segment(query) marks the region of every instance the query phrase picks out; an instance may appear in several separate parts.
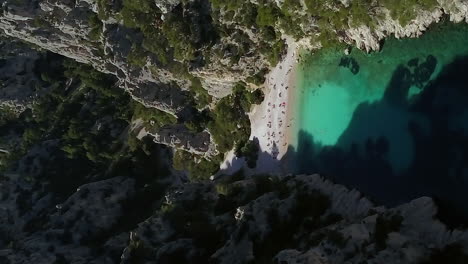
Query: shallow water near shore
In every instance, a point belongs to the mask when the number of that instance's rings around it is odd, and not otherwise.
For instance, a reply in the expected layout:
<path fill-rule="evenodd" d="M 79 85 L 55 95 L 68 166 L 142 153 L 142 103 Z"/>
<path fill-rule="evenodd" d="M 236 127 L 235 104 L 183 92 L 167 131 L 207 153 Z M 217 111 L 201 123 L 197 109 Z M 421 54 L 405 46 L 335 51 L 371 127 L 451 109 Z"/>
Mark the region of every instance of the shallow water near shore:
<path fill-rule="evenodd" d="M 464 209 L 464 213 L 468 216 L 468 111 L 468 25 L 446 23 L 435 26 L 418 39 L 388 39 L 380 52 L 366 54 L 354 48 L 348 57 L 341 50 L 323 49 L 305 58 L 298 73 L 297 86 L 294 91 L 296 100 L 295 115 L 296 123 L 293 129 L 294 165 L 296 172 L 307 173 L 319 172 L 338 182 L 354 187 L 378 201 L 388 205 L 395 205 L 423 195 L 435 197 L 442 202 Z"/>

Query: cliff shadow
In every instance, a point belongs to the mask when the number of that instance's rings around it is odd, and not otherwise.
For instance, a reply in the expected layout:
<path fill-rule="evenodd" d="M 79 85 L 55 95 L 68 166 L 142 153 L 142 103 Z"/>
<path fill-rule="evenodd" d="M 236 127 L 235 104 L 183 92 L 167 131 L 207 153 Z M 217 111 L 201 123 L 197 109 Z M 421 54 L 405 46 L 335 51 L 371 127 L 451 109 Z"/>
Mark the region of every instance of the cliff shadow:
<path fill-rule="evenodd" d="M 429 55 L 425 60 L 412 59 L 405 65 L 400 65 L 396 68 L 381 100 L 373 103 L 363 103 L 358 106 L 348 126 L 334 146 L 323 146 L 310 134 L 305 131 L 298 131 L 298 149 L 291 148 L 285 157 L 294 173 L 319 173 L 335 182 L 357 189 L 377 202 L 389 206 L 394 206 L 421 196 L 430 196 L 446 208 L 450 208 L 450 220 L 468 219 L 468 151 L 468 57 L 459 57 L 444 67 L 434 80 L 429 80 L 436 67 L 437 59 Z M 411 87 L 419 89 L 417 96 L 409 96 Z"/>
<path fill-rule="evenodd" d="M 254 172 L 286 175 L 290 173 L 311 174 L 318 173 L 335 182 L 358 190 L 379 204 L 395 206 L 422 196 L 431 196 L 440 207 L 439 218 L 447 224 L 454 226 L 464 223 L 468 220 L 468 150 L 468 57 L 458 57 L 452 63 L 445 65 L 435 79 L 429 80 L 436 68 L 437 60 L 430 55 L 425 60 L 413 59 L 396 68 L 381 100 L 371 103 L 362 103 L 356 109 L 348 126 L 333 146 L 324 146 L 309 133 L 303 130 L 299 131 L 297 149 L 290 145 L 287 152 L 280 160 L 266 152 L 259 151 L 257 166 Z M 410 96 L 410 87 L 419 89 L 417 96 Z M 243 166 L 238 164 L 232 164 L 237 169 Z"/>

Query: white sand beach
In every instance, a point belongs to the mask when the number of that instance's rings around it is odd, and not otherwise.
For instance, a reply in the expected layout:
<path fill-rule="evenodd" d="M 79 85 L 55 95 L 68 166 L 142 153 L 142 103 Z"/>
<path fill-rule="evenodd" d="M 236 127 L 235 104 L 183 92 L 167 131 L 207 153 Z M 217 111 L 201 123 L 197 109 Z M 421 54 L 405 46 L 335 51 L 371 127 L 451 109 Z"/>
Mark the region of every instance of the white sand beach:
<path fill-rule="evenodd" d="M 259 158 L 257 162 L 257 168 L 250 170 L 246 170 L 247 173 L 280 173 L 283 171 L 281 159 L 285 155 L 288 148 L 290 136 L 289 131 L 292 126 L 293 119 L 288 112 L 293 108 L 289 107 L 290 102 L 289 97 L 295 86 L 294 82 L 295 78 L 294 73 L 297 63 L 298 53 L 298 44 L 293 40 L 288 38 L 288 48 L 287 53 L 281 62 L 267 75 L 263 90 L 265 94 L 265 98 L 262 104 L 255 106 L 249 115 L 251 122 L 251 140 L 258 139 L 260 149 Z M 221 166 L 222 173 L 231 173 L 241 168 L 244 164 L 243 159 L 238 159 L 231 150 Z"/>

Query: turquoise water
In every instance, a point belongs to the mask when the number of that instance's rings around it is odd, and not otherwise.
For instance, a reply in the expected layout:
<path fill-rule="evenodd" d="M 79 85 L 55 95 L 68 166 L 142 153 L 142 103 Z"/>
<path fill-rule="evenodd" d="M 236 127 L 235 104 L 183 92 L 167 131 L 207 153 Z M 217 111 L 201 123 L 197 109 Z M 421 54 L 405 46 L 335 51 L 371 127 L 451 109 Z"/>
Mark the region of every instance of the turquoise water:
<path fill-rule="evenodd" d="M 322 50 L 313 55 L 309 55 L 302 65 L 303 69 L 299 78 L 299 95 L 300 101 L 297 111 L 299 118 L 296 128 L 312 133 L 317 141 L 324 145 L 334 145 L 347 127 L 358 105 L 365 102 L 370 103 L 381 100 L 395 70 L 398 66 L 416 58 L 423 62 L 429 54 L 437 58 L 437 64 L 431 79 L 439 73 L 443 66 L 452 61 L 456 56 L 468 54 L 468 25 L 443 25 L 431 30 L 418 39 L 389 39 L 385 44 L 381 52 L 366 54 L 354 48 L 350 56 L 344 56 L 343 51 L 329 50 Z M 359 65 L 359 72 L 355 75 L 347 68 L 339 66 L 341 58 L 353 58 Z M 410 99 L 422 91 L 413 84 L 409 90 L 407 97 Z"/>
<path fill-rule="evenodd" d="M 464 107 L 468 102 L 464 96 L 463 87 L 468 86 L 468 80 L 463 79 L 453 84 L 453 74 L 468 75 L 468 67 L 464 69 L 464 56 L 468 55 L 468 27 L 465 23 L 457 25 L 446 23 L 434 27 L 418 39 L 387 39 L 382 50 L 368 55 L 354 48 L 349 56 L 345 56 L 342 50 L 322 49 L 314 54 L 308 55 L 302 64 L 295 93 L 298 102 L 295 111 L 296 122 L 293 133 L 297 135 L 292 146 L 300 156 L 296 158 L 299 172 L 322 172 L 366 190 L 374 189 L 373 182 L 393 184 L 386 176 L 402 179 L 410 173 L 422 173 L 421 165 L 416 164 L 421 158 L 422 146 L 434 147 L 434 142 L 442 140 L 439 131 L 450 129 L 465 136 L 468 126 L 468 112 Z M 367 176 L 354 181 L 353 176 L 335 175 L 343 172 L 345 168 Z M 457 172 L 468 187 L 468 169 L 461 166 Z M 444 102 L 437 113 L 430 109 L 438 102 Z M 457 86 L 449 99 L 445 94 L 453 86 Z M 376 164 L 386 167 L 368 169 Z M 428 141 L 424 143 L 418 142 L 421 137 Z M 449 124 L 442 124 L 443 120 L 448 120 Z M 455 104 L 445 100 L 456 100 Z M 392 192 L 388 191 L 386 195 L 390 197 Z M 414 175 L 411 180 L 417 181 Z"/>

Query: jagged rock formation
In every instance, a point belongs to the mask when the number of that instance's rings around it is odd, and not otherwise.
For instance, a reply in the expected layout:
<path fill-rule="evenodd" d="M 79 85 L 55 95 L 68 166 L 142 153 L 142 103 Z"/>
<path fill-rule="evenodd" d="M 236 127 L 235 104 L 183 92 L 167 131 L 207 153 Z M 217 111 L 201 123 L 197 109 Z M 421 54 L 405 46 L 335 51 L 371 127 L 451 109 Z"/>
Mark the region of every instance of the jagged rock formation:
<path fill-rule="evenodd" d="M 149 106 L 177 115 L 185 108 L 191 81 L 180 74 L 180 67 L 186 67 L 177 64 L 163 65 L 156 56 L 149 55 L 139 59 L 136 65 L 130 61 L 136 50 L 145 38 L 141 31 L 124 25 L 121 10 L 125 3 L 116 0 L 109 3 L 96 0 L 64 1 L 54 0 L 1 0 L 3 12 L 0 18 L 0 27 L 7 35 L 18 38 L 54 52 L 94 66 L 98 70 L 118 76 L 122 86 L 137 100 Z M 242 16 L 251 16 L 246 12 L 267 2 L 282 9 L 284 1 L 266 1 L 261 4 L 256 1 L 247 1 L 236 11 L 225 7 L 213 8 L 208 0 L 181 1 L 177 0 L 154 2 L 161 15 L 158 22 L 150 26 L 157 27 L 172 15 L 181 13 L 192 24 L 195 42 L 203 42 L 202 34 L 215 36 L 210 44 L 199 47 L 198 55 L 188 63 L 188 73 L 201 79 L 204 88 L 213 96 L 220 98 L 229 94 L 234 84 L 258 73 L 270 66 L 265 55 L 258 50 L 278 52 L 265 38 L 274 37 L 274 32 L 259 31 L 252 21 L 242 21 Z M 342 41 L 355 45 L 368 51 L 380 49 L 380 40 L 392 34 L 398 37 L 417 37 L 431 24 L 439 21 L 446 13 L 453 22 L 468 21 L 468 4 L 463 1 L 438 0 L 439 6 L 429 11 L 421 10 L 416 17 L 406 25 L 400 25 L 399 21 L 392 18 L 388 10 L 377 4 L 372 8 L 374 25 L 348 25 L 347 30 L 335 32 Z M 304 2 L 300 0 L 299 7 L 292 16 L 300 18 L 297 22 L 302 32 L 301 38 L 313 40 L 320 30 L 314 17 L 307 14 L 307 8 Z M 275 29 L 282 32 L 281 38 L 285 38 L 288 33 L 276 23 Z M 349 6 L 353 1 L 343 1 L 343 7 Z M 257 23 L 262 23 L 257 15 Z"/>
<path fill-rule="evenodd" d="M 456 23 L 463 22 L 468 23 L 468 2 L 462 1 L 438 0 L 439 6 L 429 11 L 422 10 L 417 13 L 417 17 L 409 22 L 407 25 L 402 25 L 396 20 L 392 18 L 389 11 L 383 8 L 375 10 L 376 14 L 381 15 L 381 19 L 376 20 L 376 25 L 372 27 L 364 25 L 347 30 L 346 35 L 341 38 L 344 41 L 368 52 L 379 50 L 381 47 L 381 41 L 392 34 L 397 38 L 412 37 L 419 37 L 427 30 L 429 26 L 440 21 L 444 16 L 448 16 L 449 20 Z"/>
<path fill-rule="evenodd" d="M 148 28 L 139 28 L 127 20 L 124 16 L 131 8 L 123 9 L 124 1 L 114 1 L 110 3 L 95 0 L 77 1 L 42 0 L 27 0 L 21 1 L 5 0 L 0 2 L 4 8 L 0 18 L 0 29 L 9 36 L 23 40 L 42 48 L 92 66 L 98 70 L 116 76 L 121 87 L 128 91 L 132 98 L 149 107 L 153 107 L 176 116 L 183 121 L 189 119 L 198 97 L 191 89 L 194 78 L 198 78 L 202 86 L 209 95 L 220 98 L 229 94 L 236 83 L 256 74 L 268 66 L 265 57 L 257 50 L 260 40 L 251 29 L 235 25 L 231 26 L 213 18 L 210 4 L 207 0 L 185 1 L 157 1 L 153 15 L 146 21 Z M 171 146 L 184 145 L 183 149 L 199 154 L 209 150 L 208 156 L 216 152 L 208 132 L 194 133 L 180 126 L 172 128 L 167 127 L 162 131 L 157 133 L 161 139 L 156 142 Z M 173 19 L 181 16 L 185 21 L 183 26 L 190 26 L 193 42 L 180 45 L 194 45 L 197 49 L 194 56 L 189 59 L 176 57 L 177 48 L 156 36 L 165 30 L 164 20 Z M 214 27 L 224 28 L 225 32 L 220 37 Z M 138 15 L 146 18 L 145 11 L 138 10 Z M 174 140 L 168 138 L 175 136 L 181 143 L 173 144 Z M 183 35 L 183 27 L 176 37 Z M 126 15 L 132 18 L 135 14 Z"/>
<path fill-rule="evenodd" d="M 147 1 L 137 2 L 143 7 L 132 6 L 131 2 L 120 0 L 111 1 L 93 0 L 68 1 L 50 0 L 1 0 L 3 13 L 0 17 L 0 28 L 8 35 L 34 44 L 40 47 L 90 65 L 99 70 L 116 76 L 119 80 L 119 85 L 128 91 L 133 98 L 148 107 L 154 107 L 174 115 L 184 120 L 202 91 L 193 91 L 193 79 L 197 77 L 206 93 L 217 98 L 226 97 L 236 82 L 245 81 L 261 85 L 263 81 L 262 77 L 281 57 L 286 45 L 284 40 L 293 41 L 290 34 L 294 34 L 299 47 L 313 48 L 318 46 L 316 37 L 325 33 L 316 16 L 312 15 L 304 1 L 297 2 L 294 8 L 285 5 L 291 1 L 250 1 L 229 5 L 202 0 L 182 1 L 178 0 L 156 1 L 149 7 Z M 332 28 L 333 35 L 343 41 L 368 51 L 380 49 L 380 40 L 392 34 L 398 37 L 417 37 L 431 24 L 438 21 L 446 14 L 455 22 L 466 21 L 468 17 L 468 3 L 461 1 L 439 0 L 438 5 L 430 10 L 421 10 L 414 19 L 403 25 L 391 15 L 390 11 L 376 2 L 370 3 L 372 24 L 352 24 L 352 18 L 339 28 Z M 181 143 L 194 154 L 214 148 L 205 140 L 200 146 L 193 148 L 199 139 L 206 138 L 207 133 L 194 134 L 184 129 L 176 138 L 192 138 L 196 141 Z M 172 137 L 180 128 L 157 132 L 163 138 Z M 330 8 L 346 8 L 353 5 L 353 1 L 344 1 L 339 6 Z M 157 142 L 173 145 L 173 140 L 164 139 Z M 207 102 L 203 107 L 213 107 Z M 298 28 L 291 32 L 293 24 Z"/>
<path fill-rule="evenodd" d="M 2 201 L 0 219 L 0 232 L 2 236 L 0 243 L 0 262 L 5 263 L 27 263 L 33 261 L 39 263 L 51 263 L 65 259 L 74 263 L 82 262 L 93 263 L 107 263 L 111 259 L 112 251 L 120 251 L 121 247 L 127 243 L 127 237 L 115 234 L 114 238 L 106 241 L 106 256 L 99 258 L 92 257 L 90 245 L 95 243 L 115 226 L 118 219 L 124 214 L 121 203 L 133 195 L 134 189 L 134 180 L 123 177 L 83 185 L 63 203 L 54 205 L 54 196 L 20 178 L 7 180 L 3 179 L 1 185 Z"/>
<path fill-rule="evenodd" d="M 4 179 L 0 185 L 2 192 L 0 222 L 1 241 L 0 249 L 0 261 L 19 263 L 52 263 L 57 260 L 72 263 L 133 263 L 137 259 L 143 263 L 182 263 L 186 261 L 193 263 L 244 263 L 263 260 L 269 263 L 362 263 L 418 263 L 430 257 L 432 252 L 456 245 L 461 245 L 461 250 L 456 252 L 462 256 L 468 241 L 468 232 L 461 230 L 448 230 L 446 226 L 435 218 L 437 208 L 430 198 L 421 198 L 395 208 L 376 207 L 358 192 L 330 182 L 317 175 L 311 176 L 287 176 L 281 179 L 260 177 L 226 182 L 185 184 L 168 192 L 160 209 L 154 211 L 152 216 L 140 223 L 133 230 L 122 232 L 115 226 L 123 217 L 122 205 L 131 200 L 135 193 L 134 180 L 122 177 L 85 184 L 61 204 L 55 204 L 51 195 L 43 195 L 40 188 L 20 178 Z"/>
<path fill-rule="evenodd" d="M 206 185 L 188 185 L 174 191 L 166 196 L 166 203 L 171 213 L 158 214 L 145 221 L 132 233 L 130 246 L 126 248 L 123 258 L 127 263 L 131 263 L 131 253 L 139 250 L 146 252 L 147 260 L 198 261 L 210 259 L 218 263 L 246 263 L 263 260 L 269 263 L 358 263 L 365 261 L 372 263 L 418 263 L 426 258 L 432 250 L 456 243 L 466 245 L 468 235 L 466 231 L 450 231 L 440 222 L 434 218 L 437 209 L 430 198 L 421 198 L 396 208 L 389 209 L 375 206 L 356 191 L 351 191 L 342 186 L 333 184 L 318 176 L 307 176 L 303 175 L 278 180 L 271 178 L 264 181 L 246 180 L 231 183 L 232 192 L 218 188 L 224 195 L 217 196 L 215 191 Z M 196 227 L 185 229 L 191 238 L 179 234 L 181 225 L 169 222 L 176 219 L 184 219 Z M 221 239 L 217 244 L 212 245 L 210 254 L 206 248 L 200 248 L 200 239 L 206 238 Z M 191 208 L 194 215 L 208 217 L 203 224 L 197 221 L 198 217 L 188 217 L 182 212 L 184 208 Z M 196 233 L 200 223 L 205 231 L 214 233 L 201 235 Z M 205 205 L 204 210 L 193 205 L 199 201 Z M 397 223 L 395 228 L 386 226 L 391 220 Z"/>
<path fill-rule="evenodd" d="M 146 145 L 135 151 L 135 156 L 102 164 L 98 162 L 100 171 L 88 170 L 86 175 L 70 174 L 61 177 L 65 170 L 78 169 L 90 161 L 77 159 L 72 163 L 62 163 L 65 152 L 57 146 L 62 138 L 36 143 L 19 162 L 13 173 L 0 176 L 0 263 L 134 263 L 138 260 L 143 263 L 248 263 L 254 261 L 266 263 L 420 263 L 436 251 L 455 246 L 462 257 L 468 243 L 468 231 L 450 230 L 436 218 L 437 208 L 430 198 L 421 198 L 391 209 L 375 205 L 358 192 L 330 182 L 317 175 L 276 177 L 258 176 L 246 179 L 236 175 L 209 182 L 185 183 L 175 177 L 156 179 L 159 169 L 149 169 L 160 157 Z M 191 101 L 193 78 L 198 78 L 205 90 L 212 96 L 220 98 L 228 95 L 236 82 L 254 77 L 259 86 L 262 82 L 262 74 L 280 58 L 284 48 L 284 38 L 292 39 L 280 21 L 270 21 L 267 4 L 272 4 L 281 9 L 287 1 L 245 1 L 238 10 L 229 6 L 214 7 L 208 0 L 164 0 L 151 2 L 158 8 L 143 27 L 129 23 L 122 13 L 123 0 L 1 0 L 0 28 L 8 35 L 32 43 L 40 47 L 90 65 L 102 72 L 114 75 L 135 100 L 177 116 L 182 120 L 194 107 Z M 368 51 L 380 49 L 380 40 L 389 35 L 416 37 L 446 12 L 453 21 L 466 20 L 468 11 L 466 2 L 439 0 L 439 6 L 431 11 L 423 11 L 405 26 L 400 25 L 385 8 L 376 9 L 378 20 L 374 26 L 352 26 L 333 32 L 343 41 Z M 192 133 L 183 125 L 178 123 L 160 127 L 153 132 L 139 126 L 140 136 L 152 135 L 157 142 L 200 155 L 216 154 L 209 132 Z M 162 51 L 150 45 L 164 28 L 164 23 L 175 17 L 189 25 L 193 39 L 179 47 L 166 43 L 172 35 L 167 34 Z M 315 48 L 320 29 L 315 17 L 307 15 L 304 1 L 300 1 L 298 11 L 290 16 L 303 17 L 298 25 L 303 35 L 300 42 Z M 90 131 L 95 132 L 104 127 L 117 142 L 126 136 L 127 129 L 111 122 L 112 118 L 103 115 L 97 118 Z M 26 105 L 35 91 L 21 90 L 22 97 L 10 96 Z M 104 138 L 78 145 L 91 149 Z M 69 133 L 74 141 L 81 137 L 76 128 Z M 91 103 L 79 104 L 80 113 L 90 107 Z M 35 54 L 18 60 L 34 62 Z M 92 93 L 86 93 L 83 98 L 94 103 Z M 97 160 L 99 156 L 86 152 L 88 159 Z M 126 146 L 118 146 L 117 155 L 127 150 Z M 345 6 L 352 5 L 352 1 L 339 1 Z M 134 218 L 133 211 L 145 210 Z M 128 178 L 122 171 L 136 174 Z M 184 58 L 174 56 L 176 49 Z M 184 39 L 184 34 L 176 34 L 176 38 Z M 165 55 L 170 56 L 170 62 L 164 62 Z M 26 73 L 34 71 L 26 66 Z M 71 193 L 64 186 L 73 187 Z M 22 73 L 14 68 L 13 74 Z"/>
<path fill-rule="evenodd" d="M 172 113 L 177 113 L 184 108 L 184 102 L 187 95 L 181 89 L 187 89 L 187 82 L 181 81 L 166 70 L 159 68 L 154 74 L 147 68 L 136 70 L 125 62 L 132 44 L 125 37 L 138 38 L 137 34 L 133 31 L 116 24 L 105 24 L 100 27 L 91 24 L 91 17 L 96 16 L 96 1 L 38 1 L 26 0 L 24 1 L 1 1 L 3 13 L 0 19 L 0 28 L 8 35 L 34 44 L 40 47 L 90 65 L 103 72 L 116 75 L 121 81 L 123 88 L 127 89 L 134 98 L 147 105 Z M 92 39 L 92 30 L 104 31 L 95 33 L 105 35 Z"/>
<path fill-rule="evenodd" d="M 0 28 L 8 35 L 34 44 L 40 47 L 90 65 L 103 72 L 112 74 L 118 77 L 122 87 L 129 91 L 133 98 L 150 107 L 154 107 L 173 114 L 177 114 L 183 110 L 186 105 L 190 81 L 176 74 L 172 70 L 160 65 L 154 57 L 147 57 L 138 68 L 127 60 L 132 51 L 132 46 L 141 41 L 142 37 L 141 32 L 124 26 L 121 21 L 117 21 L 117 14 L 101 20 L 97 15 L 99 11 L 99 1 L 94 0 L 80 1 L 43 0 L 39 1 L 28 0 L 18 1 L 2 0 L 3 13 L 0 17 Z M 234 84 L 258 72 L 260 67 L 267 65 L 261 57 L 255 56 L 251 58 L 245 57 L 231 69 L 225 67 L 230 55 L 224 49 L 236 41 L 224 36 L 221 41 L 208 51 L 211 63 L 205 66 L 201 64 L 193 64 L 190 69 L 193 75 L 200 77 L 205 89 L 214 96 L 221 97 L 227 95 Z M 200 12 L 209 12 L 210 8 L 208 1 L 191 1 L 183 5 L 184 11 L 195 23 Z M 156 4 L 163 13 L 167 13 L 177 6 L 182 5 L 180 1 L 157 1 Z M 121 1 L 115 1 L 113 8 L 121 7 Z M 204 5 L 197 9 L 191 9 L 196 5 Z M 192 7 L 190 2 L 194 2 Z"/>
<path fill-rule="evenodd" d="M 174 149 L 179 149 L 198 155 L 210 157 L 218 154 L 211 139 L 209 132 L 205 131 L 198 133 L 194 133 L 190 131 L 183 125 L 178 124 L 174 125 L 169 125 L 162 128 L 148 131 L 146 129 L 140 122 L 136 122 L 133 129 L 137 135 L 137 139 L 142 139 L 147 136 L 151 136 L 155 143 L 166 145 Z"/>

